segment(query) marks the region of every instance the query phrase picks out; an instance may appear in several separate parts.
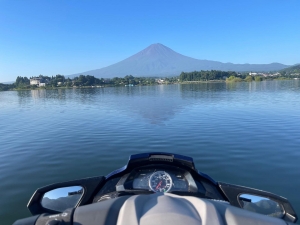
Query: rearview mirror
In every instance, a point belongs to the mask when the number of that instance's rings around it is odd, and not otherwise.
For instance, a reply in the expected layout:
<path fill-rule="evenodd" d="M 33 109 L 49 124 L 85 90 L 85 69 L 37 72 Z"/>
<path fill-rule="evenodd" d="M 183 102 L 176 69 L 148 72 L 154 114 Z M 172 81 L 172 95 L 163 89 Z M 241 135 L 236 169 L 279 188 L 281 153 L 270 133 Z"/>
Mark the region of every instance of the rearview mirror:
<path fill-rule="evenodd" d="M 46 192 L 41 200 L 41 204 L 44 208 L 52 210 L 61 212 L 69 208 L 71 208 L 75 207 L 83 195 L 83 188 L 80 186 L 71 186 L 69 187 L 57 188 L 53 190 Z"/>
<path fill-rule="evenodd" d="M 51 184 L 37 189 L 33 194 L 29 201 L 27 206 L 32 215 L 36 215 L 46 213 L 58 213 L 63 211 L 67 208 L 71 208 L 76 207 L 90 203 L 93 194 L 96 190 L 105 180 L 105 176 L 99 176 L 95 177 L 92 177 L 81 179 L 63 182 Z M 56 205 L 61 205 L 60 201 L 62 197 L 63 198 L 69 198 L 67 197 L 74 199 L 69 201 L 69 205 L 61 207 Z"/>
<path fill-rule="evenodd" d="M 282 218 L 284 215 L 284 211 L 282 205 L 277 202 L 266 197 L 259 196 L 250 194 L 240 194 L 238 198 L 240 204 L 243 209 L 254 212 L 274 217 L 278 218 Z"/>
<path fill-rule="evenodd" d="M 218 182 L 219 187 L 229 201 L 231 205 L 251 211 L 283 219 L 284 221 L 295 223 L 298 219 L 295 211 L 290 203 L 287 199 L 269 192 L 264 191 L 247 187 L 220 182 Z"/>

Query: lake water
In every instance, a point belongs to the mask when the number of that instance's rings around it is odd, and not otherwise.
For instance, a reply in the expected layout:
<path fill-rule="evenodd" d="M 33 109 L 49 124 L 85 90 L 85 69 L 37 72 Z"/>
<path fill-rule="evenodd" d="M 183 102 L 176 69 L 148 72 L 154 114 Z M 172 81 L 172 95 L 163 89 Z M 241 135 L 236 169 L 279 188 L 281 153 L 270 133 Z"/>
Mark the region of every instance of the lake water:
<path fill-rule="evenodd" d="M 0 92 L 0 218 L 1 224 L 11 224 L 14 220 L 31 215 L 26 208 L 27 202 L 36 188 L 52 183 L 91 176 L 104 175 L 126 163 L 130 154 L 153 151 L 173 152 L 193 157 L 197 168 L 217 180 L 265 190 L 288 198 L 300 217 L 300 80 L 290 81 L 270 81 L 246 83 L 208 83 L 194 84 L 84 89 L 39 90 Z"/>

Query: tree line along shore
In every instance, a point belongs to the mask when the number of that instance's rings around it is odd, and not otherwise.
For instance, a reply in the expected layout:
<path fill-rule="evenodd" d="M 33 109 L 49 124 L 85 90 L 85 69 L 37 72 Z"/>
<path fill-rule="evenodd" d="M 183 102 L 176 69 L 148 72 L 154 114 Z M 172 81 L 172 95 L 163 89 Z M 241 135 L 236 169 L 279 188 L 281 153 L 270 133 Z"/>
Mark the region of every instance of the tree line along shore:
<path fill-rule="evenodd" d="M 239 73 L 232 71 L 222 71 L 213 70 L 209 71 L 204 71 L 182 72 L 179 76 L 159 78 L 160 77 L 135 77 L 131 75 L 128 75 L 122 78 L 118 77 L 115 77 L 111 79 L 99 78 L 89 75 L 82 75 L 72 78 L 66 77 L 62 75 L 50 76 L 52 77 L 40 75 L 36 77 L 30 77 L 30 78 L 19 76 L 17 77 L 15 82 L 11 84 L 4 84 L 0 83 L 0 91 L 15 90 L 47 89 L 62 88 L 73 88 L 96 87 L 126 86 L 141 86 L 161 84 L 187 83 L 194 82 L 246 82 L 270 80 L 300 79 L 300 73 L 249 73 Z"/>

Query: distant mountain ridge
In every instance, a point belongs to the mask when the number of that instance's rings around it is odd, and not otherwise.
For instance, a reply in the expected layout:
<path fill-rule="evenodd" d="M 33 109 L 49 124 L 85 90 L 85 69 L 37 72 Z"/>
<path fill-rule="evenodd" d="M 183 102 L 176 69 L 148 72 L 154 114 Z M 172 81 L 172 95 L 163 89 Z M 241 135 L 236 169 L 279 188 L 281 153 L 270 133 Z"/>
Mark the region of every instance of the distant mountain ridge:
<path fill-rule="evenodd" d="M 296 64 L 296 65 L 289 67 L 286 68 L 280 71 L 282 73 L 300 73 L 300 64 Z"/>
<path fill-rule="evenodd" d="M 257 72 L 278 71 L 288 67 L 289 66 L 280 63 L 262 64 L 241 64 L 225 63 L 209 60 L 201 60 L 182 55 L 161 44 L 157 43 L 149 46 L 143 50 L 119 62 L 103 68 L 80 73 L 72 75 L 70 76 L 87 75 L 92 75 L 96 77 L 108 78 L 117 77 L 123 77 L 127 75 L 140 76 L 167 76 L 178 75 L 182 72 L 189 72 L 197 70 L 214 70 L 231 71 L 244 72 L 248 71 Z"/>

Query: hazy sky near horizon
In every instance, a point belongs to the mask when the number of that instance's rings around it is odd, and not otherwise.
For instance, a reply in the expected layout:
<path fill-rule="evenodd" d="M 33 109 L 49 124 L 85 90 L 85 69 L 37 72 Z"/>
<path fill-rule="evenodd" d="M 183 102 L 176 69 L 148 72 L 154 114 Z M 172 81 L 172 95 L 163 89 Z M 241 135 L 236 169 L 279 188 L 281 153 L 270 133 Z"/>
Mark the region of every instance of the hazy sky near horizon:
<path fill-rule="evenodd" d="M 233 1 L 229 0 L 215 1 L 184 1 L 180 0 L 164 1 L 128 0 L 124 1 L 106 0 L 50 0 L 0 0 L 0 82 L 13 81 L 19 76 L 36 76 L 40 74 L 49 76 L 59 74 L 68 75 L 101 68 L 120 61 L 132 55 L 154 43 L 161 43 L 177 52 L 194 58 L 236 63 L 268 63 L 277 62 L 289 65 L 300 63 L 300 0 L 255 0 Z"/>

